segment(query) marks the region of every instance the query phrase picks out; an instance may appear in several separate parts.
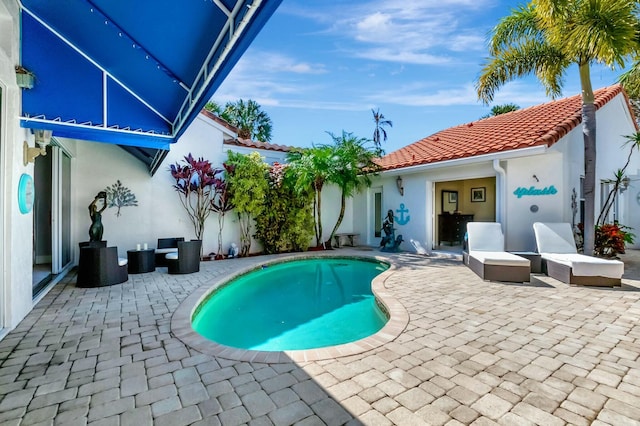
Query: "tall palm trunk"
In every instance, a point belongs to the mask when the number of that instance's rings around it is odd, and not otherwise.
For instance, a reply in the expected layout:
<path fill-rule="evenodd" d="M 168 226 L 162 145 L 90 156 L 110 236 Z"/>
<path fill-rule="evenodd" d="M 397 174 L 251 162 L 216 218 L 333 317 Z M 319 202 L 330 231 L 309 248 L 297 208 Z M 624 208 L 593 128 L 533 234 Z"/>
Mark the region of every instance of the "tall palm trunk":
<path fill-rule="evenodd" d="M 321 207 L 321 193 L 323 186 L 324 182 L 317 180 L 314 184 L 316 196 L 317 219 L 316 228 L 316 242 L 318 247 L 325 244 L 322 240 L 323 230 L 322 230 Z"/>
<path fill-rule="evenodd" d="M 329 237 L 329 241 L 332 241 L 333 237 L 340 225 L 344 217 L 345 212 L 346 208 L 346 196 L 344 191 L 341 191 L 341 207 L 339 215 L 336 223 Z"/>
<path fill-rule="evenodd" d="M 591 87 L 589 64 L 588 63 L 581 63 L 579 67 L 582 90 L 582 98 L 583 102 L 582 111 L 584 150 L 584 166 L 585 170 L 584 189 L 585 204 L 584 221 L 584 253 L 588 255 L 593 255 L 595 242 L 595 189 L 596 167 L 596 109 L 594 103 L 594 96 L 592 86 Z"/>

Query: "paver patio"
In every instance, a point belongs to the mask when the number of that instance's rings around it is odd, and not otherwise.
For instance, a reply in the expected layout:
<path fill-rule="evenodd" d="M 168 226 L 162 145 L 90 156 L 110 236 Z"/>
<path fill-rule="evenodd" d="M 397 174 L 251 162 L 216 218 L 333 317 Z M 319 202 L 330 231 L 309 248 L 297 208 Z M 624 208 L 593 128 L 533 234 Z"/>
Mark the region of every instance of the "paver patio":
<path fill-rule="evenodd" d="M 394 341 L 361 354 L 314 362 L 254 363 L 217 358 L 190 348 L 172 334 L 170 325 L 173 312 L 192 292 L 238 270 L 273 259 L 269 256 L 202 263 L 201 273 L 179 276 L 166 274 L 166 267 L 147 274 L 131 275 L 127 283 L 106 288 L 77 289 L 73 273 L 44 297 L 22 323 L 0 342 L 0 425 L 180 425 L 195 424 L 230 425 L 349 424 L 392 425 L 528 424 L 551 425 L 640 425 L 640 251 L 631 251 L 623 257 L 627 268 L 621 289 L 572 287 L 536 274 L 530 284 L 484 282 L 457 260 L 404 254 L 386 255 L 398 268 L 385 282 L 386 289 L 403 304 L 411 317 L 406 328 Z M 328 254 L 382 255 L 374 251 L 341 249 Z"/>

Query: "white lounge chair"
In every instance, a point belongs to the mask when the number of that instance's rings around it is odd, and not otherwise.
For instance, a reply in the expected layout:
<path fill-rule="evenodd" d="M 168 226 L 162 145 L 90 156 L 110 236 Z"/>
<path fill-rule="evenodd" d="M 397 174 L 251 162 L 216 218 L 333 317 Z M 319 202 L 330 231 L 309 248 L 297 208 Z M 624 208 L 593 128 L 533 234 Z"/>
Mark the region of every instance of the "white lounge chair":
<path fill-rule="evenodd" d="M 519 282 L 530 282 L 530 260 L 504 251 L 504 236 L 501 228 L 501 224 L 492 222 L 471 222 L 467 224 L 468 252 L 463 254 L 464 263 L 482 279 L 496 281 Z"/>
<path fill-rule="evenodd" d="M 620 261 L 604 259 L 577 253 L 574 237 L 569 223 L 547 223 L 535 222 L 533 226 L 538 251 L 541 255 L 543 264 L 543 270 L 551 277 L 568 284 L 599 286 L 621 286 L 621 279 L 624 272 L 624 263 Z"/>

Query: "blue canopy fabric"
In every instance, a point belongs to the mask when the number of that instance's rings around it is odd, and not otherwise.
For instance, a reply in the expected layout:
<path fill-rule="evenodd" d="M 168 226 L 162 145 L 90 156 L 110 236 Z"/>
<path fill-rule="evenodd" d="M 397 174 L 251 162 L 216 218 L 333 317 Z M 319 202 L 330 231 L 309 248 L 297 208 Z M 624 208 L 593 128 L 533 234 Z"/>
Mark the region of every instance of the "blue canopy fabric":
<path fill-rule="evenodd" d="M 282 0 L 57 0 L 22 0 L 22 66 L 35 75 L 34 88 L 23 90 L 21 123 L 22 127 L 52 129 L 55 136 L 111 143 L 138 148 L 152 158 L 155 150 L 167 150 L 192 122 L 279 5 Z"/>

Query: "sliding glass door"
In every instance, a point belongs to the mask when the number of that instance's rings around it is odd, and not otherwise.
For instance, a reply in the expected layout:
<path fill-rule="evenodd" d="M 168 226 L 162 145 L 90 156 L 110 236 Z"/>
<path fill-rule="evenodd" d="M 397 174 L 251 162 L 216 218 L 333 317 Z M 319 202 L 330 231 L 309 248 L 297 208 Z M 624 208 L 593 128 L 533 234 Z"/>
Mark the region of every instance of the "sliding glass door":
<path fill-rule="evenodd" d="M 47 149 L 47 155 L 36 158 L 34 169 L 35 195 L 33 222 L 33 293 L 34 297 L 57 275 L 64 271 L 71 264 L 71 224 L 70 220 L 71 206 L 70 200 L 71 192 L 71 158 L 63 149 L 55 145 L 49 145 Z"/>

